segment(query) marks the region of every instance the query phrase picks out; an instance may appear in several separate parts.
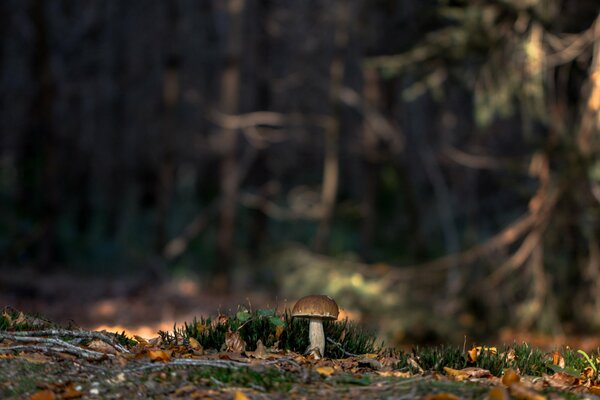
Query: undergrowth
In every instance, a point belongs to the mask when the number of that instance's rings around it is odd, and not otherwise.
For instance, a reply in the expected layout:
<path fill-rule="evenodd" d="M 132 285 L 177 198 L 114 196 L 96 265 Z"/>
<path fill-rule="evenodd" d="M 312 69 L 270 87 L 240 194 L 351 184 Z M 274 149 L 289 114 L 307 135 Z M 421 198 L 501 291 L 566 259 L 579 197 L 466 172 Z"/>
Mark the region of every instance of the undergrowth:
<path fill-rule="evenodd" d="M 158 332 L 163 341 L 169 343 L 188 340 L 193 337 L 206 349 L 220 350 L 224 348 L 226 332 L 237 332 L 247 345 L 246 350 L 254 351 L 259 340 L 268 348 L 275 347 L 279 349 L 289 350 L 302 353 L 309 347 L 309 322 L 305 319 L 292 318 L 287 310 L 283 315 L 278 315 L 274 309 L 260 309 L 253 311 L 242 309 L 234 315 L 212 317 L 196 319 L 179 327 L 175 326 L 172 332 Z M 341 321 L 324 321 L 323 326 L 326 337 L 331 340 L 326 346 L 326 357 L 339 358 L 352 354 L 376 353 L 381 349 L 377 346 L 375 337 L 363 329 L 357 324 L 346 319 Z"/>

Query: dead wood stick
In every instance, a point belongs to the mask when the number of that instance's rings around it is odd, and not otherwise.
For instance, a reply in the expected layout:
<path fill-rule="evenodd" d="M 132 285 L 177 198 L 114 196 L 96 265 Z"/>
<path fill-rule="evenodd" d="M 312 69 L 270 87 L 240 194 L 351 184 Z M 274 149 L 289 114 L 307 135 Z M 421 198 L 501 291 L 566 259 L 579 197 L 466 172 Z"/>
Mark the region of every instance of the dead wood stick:
<path fill-rule="evenodd" d="M 58 336 L 101 340 L 109 344 L 119 351 L 125 353 L 130 353 L 127 349 L 121 345 L 113 338 L 109 335 L 102 332 L 77 330 L 55 329 L 46 329 L 48 330 L 30 331 L 26 331 L 10 332 L 11 335 L 16 336 L 27 336 L 31 337 L 44 336 Z"/>
<path fill-rule="evenodd" d="M 82 356 L 86 358 L 100 359 L 105 356 L 109 357 L 113 355 L 80 348 L 76 346 L 57 338 L 49 338 L 26 336 L 20 336 L 7 333 L 0 333 L 0 339 L 6 339 L 18 342 L 29 342 L 46 344 L 54 351 L 54 346 L 58 346 L 62 351 Z"/>

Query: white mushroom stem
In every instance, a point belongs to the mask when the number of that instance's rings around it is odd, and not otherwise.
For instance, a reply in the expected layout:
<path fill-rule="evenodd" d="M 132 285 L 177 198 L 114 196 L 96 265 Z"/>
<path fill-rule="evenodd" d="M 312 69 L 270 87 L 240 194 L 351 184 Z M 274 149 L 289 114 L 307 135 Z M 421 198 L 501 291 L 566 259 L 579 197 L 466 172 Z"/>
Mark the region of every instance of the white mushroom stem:
<path fill-rule="evenodd" d="M 323 326 L 321 318 L 311 318 L 309 324 L 309 332 L 310 350 L 313 351 L 316 349 L 318 349 L 320 353 L 320 357 L 324 357 L 325 353 L 325 338 Z"/>

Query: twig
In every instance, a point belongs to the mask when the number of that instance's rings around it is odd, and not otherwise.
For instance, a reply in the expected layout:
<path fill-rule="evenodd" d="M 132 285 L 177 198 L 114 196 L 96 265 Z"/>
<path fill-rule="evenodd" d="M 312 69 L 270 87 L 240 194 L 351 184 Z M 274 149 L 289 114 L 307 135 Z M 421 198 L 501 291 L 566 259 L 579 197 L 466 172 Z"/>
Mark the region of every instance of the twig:
<path fill-rule="evenodd" d="M 101 340 L 111 345 L 120 352 L 129 353 L 129 350 L 117 343 L 118 342 L 107 334 L 101 332 L 77 330 L 78 331 L 61 329 L 46 329 L 48 330 L 30 331 L 26 331 L 10 332 L 10 335 L 22 337 L 51 336 L 58 336 Z"/>
<path fill-rule="evenodd" d="M 345 355 L 353 357 L 357 357 L 359 355 L 348 352 L 343 348 L 341 344 L 328 337 L 326 338 L 328 342 L 338 347 Z"/>
<path fill-rule="evenodd" d="M 127 373 L 128 372 L 138 371 L 148 369 L 156 369 L 164 368 L 172 366 L 203 366 L 221 368 L 228 368 L 237 369 L 242 367 L 249 366 L 250 364 L 243 362 L 228 360 L 211 360 L 201 359 L 203 360 L 195 359 L 177 359 L 169 362 L 159 363 L 155 363 L 144 365 L 140 367 L 133 368 L 127 369 Z"/>
<path fill-rule="evenodd" d="M 0 348 L 0 354 L 5 353 L 9 353 L 17 351 L 29 351 L 31 352 L 40 351 L 44 353 L 66 353 L 76 355 L 86 359 L 97 360 L 101 359 L 106 356 L 109 357 L 114 356 L 112 355 L 88 350 L 73 346 L 65 342 L 63 342 L 65 344 L 50 343 L 55 345 L 18 345 Z M 64 344 L 68 345 L 70 346 L 64 346 Z"/>

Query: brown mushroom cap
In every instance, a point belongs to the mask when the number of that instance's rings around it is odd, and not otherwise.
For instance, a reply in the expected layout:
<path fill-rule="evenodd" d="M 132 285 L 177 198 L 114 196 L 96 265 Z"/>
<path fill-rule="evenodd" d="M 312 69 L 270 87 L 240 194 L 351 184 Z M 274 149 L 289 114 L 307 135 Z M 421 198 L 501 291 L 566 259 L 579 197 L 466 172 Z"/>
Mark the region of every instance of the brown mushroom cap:
<path fill-rule="evenodd" d="M 320 318 L 325 319 L 335 320 L 338 318 L 339 310 L 337 304 L 331 297 L 324 295 L 310 295 L 302 298 L 297 301 L 292 311 L 292 317 Z"/>

